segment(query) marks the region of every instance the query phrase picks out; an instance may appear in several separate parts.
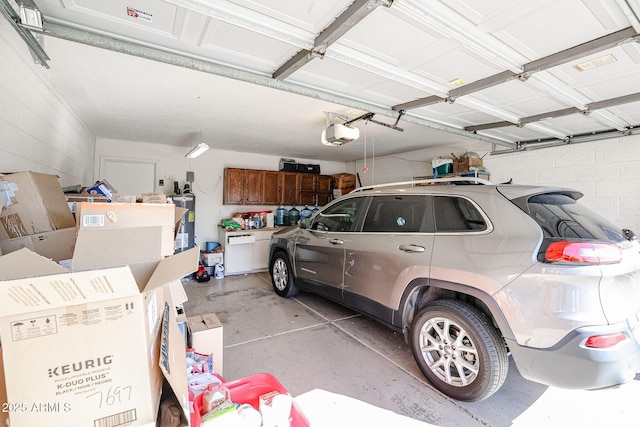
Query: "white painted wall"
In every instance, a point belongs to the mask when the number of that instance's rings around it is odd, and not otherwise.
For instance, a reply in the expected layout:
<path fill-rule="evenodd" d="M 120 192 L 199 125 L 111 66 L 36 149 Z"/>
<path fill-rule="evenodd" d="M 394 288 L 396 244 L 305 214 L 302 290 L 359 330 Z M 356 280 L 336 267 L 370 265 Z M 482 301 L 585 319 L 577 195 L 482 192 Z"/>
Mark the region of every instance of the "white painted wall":
<path fill-rule="evenodd" d="M 102 180 L 100 166 L 102 157 L 118 157 L 124 160 L 149 159 L 156 161 L 156 187 L 148 191 L 158 191 L 173 194 L 173 181 L 178 181 L 180 189 L 184 188 L 187 171 L 193 171 L 195 176 L 192 191 L 196 198 L 196 227 L 195 236 L 196 244 L 203 246 L 205 241 L 219 241 L 218 228 L 221 219 L 230 217 L 235 211 L 252 211 L 275 210 L 277 206 L 222 205 L 224 168 L 233 167 L 251 169 L 278 170 L 280 157 L 261 154 L 250 154 L 224 150 L 211 149 L 195 159 L 188 159 L 184 157 L 189 148 L 150 143 L 105 139 L 98 138 L 96 142 L 95 169 L 94 180 Z M 346 165 L 341 162 L 330 162 L 296 158 L 296 162 L 320 164 L 321 173 L 327 175 L 346 172 Z M 159 179 L 164 179 L 165 183 L 163 187 L 158 186 Z"/>
<path fill-rule="evenodd" d="M 375 159 L 367 159 L 369 171 L 363 174 L 363 161 L 348 163 L 347 168 L 352 171 L 360 173 L 363 185 L 409 180 L 413 176 L 432 175 L 430 159 L 443 155 L 453 153 L 459 156 L 468 151 L 473 151 L 484 157 L 483 164 L 491 174 L 490 180 L 496 183 L 505 182 L 510 179 L 519 184 L 539 184 L 570 187 L 582 192 L 584 196 L 581 201 L 619 226 L 633 229 L 636 233 L 640 233 L 640 153 L 640 136 L 636 135 L 607 140 L 492 156 L 488 154 L 489 145 L 481 142 L 462 146 L 440 148 Z"/>
<path fill-rule="evenodd" d="M 26 45 L 5 19 L 1 17 L 0 25 L 0 172 L 34 171 L 58 175 L 62 186 L 72 185 L 91 181 L 93 175 L 94 137 L 60 97 L 48 85 L 46 77 L 47 70 L 33 61 Z"/>

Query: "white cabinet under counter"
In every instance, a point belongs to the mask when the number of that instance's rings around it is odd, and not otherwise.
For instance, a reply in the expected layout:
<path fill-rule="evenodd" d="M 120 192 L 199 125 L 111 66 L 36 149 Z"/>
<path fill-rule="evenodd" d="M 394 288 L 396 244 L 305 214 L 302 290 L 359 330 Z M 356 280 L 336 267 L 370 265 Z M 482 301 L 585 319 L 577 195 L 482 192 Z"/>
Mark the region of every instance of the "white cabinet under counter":
<path fill-rule="evenodd" d="M 225 247 L 224 252 L 224 261 L 225 275 L 230 275 L 266 271 L 268 268 L 268 250 L 271 236 L 278 228 L 264 228 L 258 229 L 231 231 L 221 230 Z"/>

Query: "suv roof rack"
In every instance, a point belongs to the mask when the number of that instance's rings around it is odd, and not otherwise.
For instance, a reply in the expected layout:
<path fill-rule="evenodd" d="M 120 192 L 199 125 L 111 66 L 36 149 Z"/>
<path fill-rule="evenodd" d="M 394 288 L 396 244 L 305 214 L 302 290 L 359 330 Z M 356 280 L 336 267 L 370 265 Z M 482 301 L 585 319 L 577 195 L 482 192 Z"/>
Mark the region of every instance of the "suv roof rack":
<path fill-rule="evenodd" d="M 351 193 L 355 192 L 378 188 L 395 186 L 408 185 L 414 186 L 428 184 L 446 183 L 467 182 L 472 182 L 476 184 L 489 185 L 495 185 L 495 184 L 485 179 L 471 176 L 472 177 L 452 177 L 442 178 L 422 179 L 390 183 L 364 186 L 354 189 Z"/>

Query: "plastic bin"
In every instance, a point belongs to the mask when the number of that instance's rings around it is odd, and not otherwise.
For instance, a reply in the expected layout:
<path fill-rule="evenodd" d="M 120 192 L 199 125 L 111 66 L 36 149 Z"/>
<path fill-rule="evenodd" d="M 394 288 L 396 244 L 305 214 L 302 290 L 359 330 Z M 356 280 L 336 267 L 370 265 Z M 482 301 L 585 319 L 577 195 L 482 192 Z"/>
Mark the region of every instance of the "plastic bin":
<path fill-rule="evenodd" d="M 453 159 L 447 158 L 432 158 L 432 164 L 434 176 L 439 176 L 453 173 Z"/>
<path fill-rule="evenodd" d="M 223 383 L 230 391 L 231 400 L 235 403 L 243 404 L 246 403 L 251 404 L 254 408 L 259 410 L 259 398 L 263 395 L 277 390 L 280 394 L 289 394 L 285 388 L 273 375 L 266 373 L 261 373 L 226 382 Z M 309 427 L 308 420 L 293 401 L 290 416 L 291 422 L 290 427 Z M 201 394 L 195 397 L 193 404 L 194 411 L 191 415 L 191 427 L 201 427 L 201 419 L 202 401 L 203 395 Z"/>

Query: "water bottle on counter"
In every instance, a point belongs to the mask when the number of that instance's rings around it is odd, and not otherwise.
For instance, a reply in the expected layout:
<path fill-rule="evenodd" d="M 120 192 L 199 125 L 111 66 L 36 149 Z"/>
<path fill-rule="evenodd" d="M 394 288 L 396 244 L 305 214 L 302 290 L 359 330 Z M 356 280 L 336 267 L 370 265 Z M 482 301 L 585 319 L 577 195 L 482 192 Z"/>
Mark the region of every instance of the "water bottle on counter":
<path fill-rule="evenodd" d="M 300 213 L 300 217 L 301 219 L 304 218 L 311 217 L 313 213 L 313 211 L 307 206 L 309 205 L 305 205 L 304 209 L 302 209 Z"/>
<path fill-rule="evenodd" d="M 284 226 L 288 225 L 288 213 L 286 209 L 282 204 L 276 211 L 275 220 L 275 225 L 278 226 Z"/>
<path fill-rule="evenodd" d="M 261 229 L 262 227 L 262 221 L 260 215 L 259 216 L 256 212 L 253 217 L 254 228 L 257 229 Z"/>
<path fill-rule="evenodd" d="M 289 224 L 292 225 L 296 225 L 300 218 L 300 212 L 297 208 L 296 210 L 295 204 L 294 204 L 288 213 L 289 220 Z"/>

